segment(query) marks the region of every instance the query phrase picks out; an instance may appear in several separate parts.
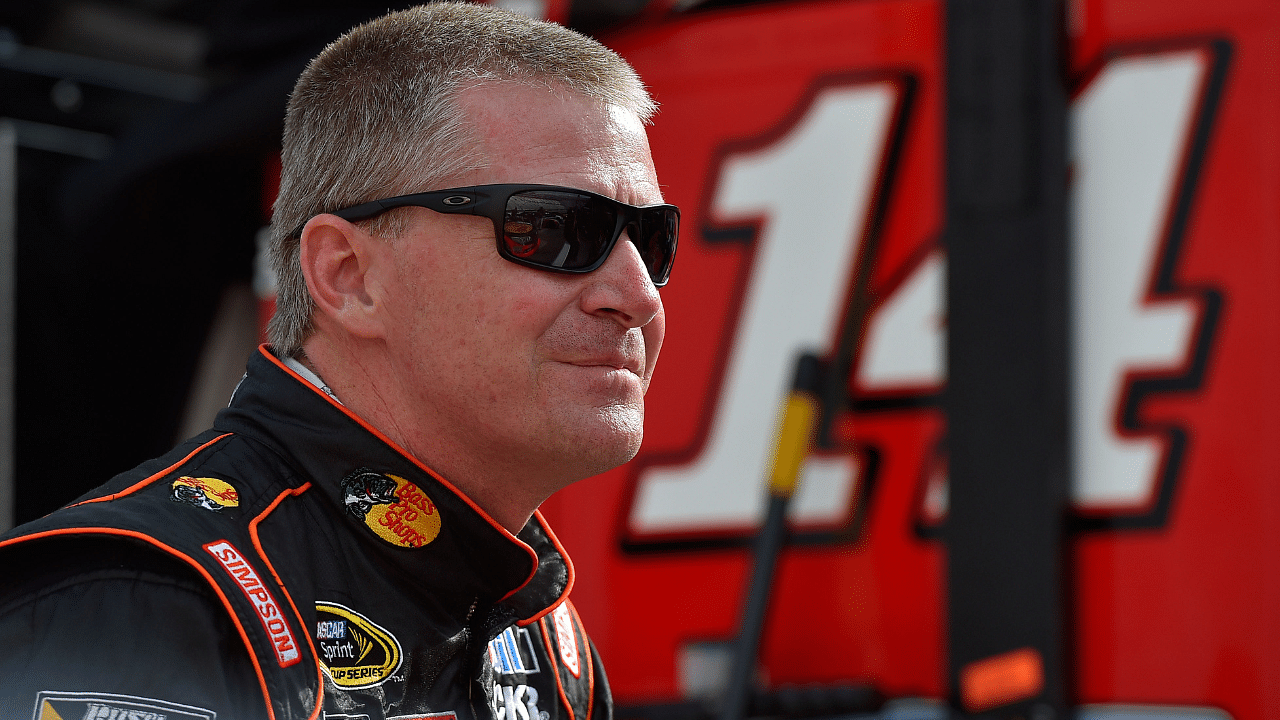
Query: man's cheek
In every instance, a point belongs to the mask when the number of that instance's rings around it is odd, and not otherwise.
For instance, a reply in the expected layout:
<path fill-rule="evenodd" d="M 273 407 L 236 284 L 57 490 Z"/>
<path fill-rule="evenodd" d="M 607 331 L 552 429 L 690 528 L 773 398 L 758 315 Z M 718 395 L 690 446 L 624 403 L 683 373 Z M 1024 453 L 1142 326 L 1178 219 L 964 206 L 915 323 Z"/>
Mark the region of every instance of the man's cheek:
<path fill-rule="evenodd" d="M 644 378 L 646 390 L 657 363 L 665 332 L 665 317 L 661 311 L 657 316 L 641 330 L 645 345 L 645 374 Z"/>

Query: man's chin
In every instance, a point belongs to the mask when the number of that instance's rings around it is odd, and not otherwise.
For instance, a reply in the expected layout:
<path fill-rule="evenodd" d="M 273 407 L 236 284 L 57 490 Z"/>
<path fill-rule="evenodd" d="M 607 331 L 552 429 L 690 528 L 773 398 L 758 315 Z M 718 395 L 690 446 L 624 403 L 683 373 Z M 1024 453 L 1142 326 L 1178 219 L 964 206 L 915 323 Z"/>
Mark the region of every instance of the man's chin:
<path fill-rule="evenodd" d="M 565 447 L 578 457 L 584 477 L 596 475 L 613 469 L 628 462 L 638 453 L 643 437 L 643 406 L 628 406 L 603 407 L 596 419 L 574 439 L 566 438 Z"/>

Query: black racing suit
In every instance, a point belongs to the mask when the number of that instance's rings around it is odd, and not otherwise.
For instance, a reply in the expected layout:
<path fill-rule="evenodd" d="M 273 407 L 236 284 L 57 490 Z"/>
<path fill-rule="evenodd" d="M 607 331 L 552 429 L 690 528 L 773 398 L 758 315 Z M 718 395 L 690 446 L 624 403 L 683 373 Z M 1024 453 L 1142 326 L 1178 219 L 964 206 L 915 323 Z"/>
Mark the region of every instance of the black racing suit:
<path fill-rule="evenodd" d="M 124 720 L 170 718 L 435 718 L 463 720 L 609 720 L 613 709 L 603 669 L 567 597 L 574 573 L 567 557 L 538 513 L 515 538 L 468 499 L 336 402 L 286 368 L 264 348 L 251 359 L 245 378 L 211 430 L 113 480 L 66 508 L 12 531 L 0 545 L 0 717 Z"/>

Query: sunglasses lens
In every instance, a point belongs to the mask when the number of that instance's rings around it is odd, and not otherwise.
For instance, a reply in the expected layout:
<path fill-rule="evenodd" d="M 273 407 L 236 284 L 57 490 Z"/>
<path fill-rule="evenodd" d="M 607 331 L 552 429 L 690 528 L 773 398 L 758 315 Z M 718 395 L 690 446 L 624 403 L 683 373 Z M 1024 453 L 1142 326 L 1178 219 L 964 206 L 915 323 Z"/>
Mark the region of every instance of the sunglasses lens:
<path fill-rule="evenodd" d="M 538 266 L 569 270 L 578 270 L 590 267 L 599 259 L 612 238 L 616 217 L 612 208 L 592 196 L 563 191 L 535 190 L 513 194 L 507 202 L 504 221 L 503 246 L 511 256 Z"/>
<path fill-rule="evenodd" d="M 529 190 L 513 194 L 506 203 L 502 243 L 506 253 L 512 258 L 531 265 L 573 271 L 597 267 L 617 236 L 619 204 L 591 195 L 559 190 Z M 678 211 L 668 206 L 642 209 L 636 222 L 628 224 L 628 236 L 633 240 L 655 284 L 661 285 L 666 282 L 674 255 L 679 221 Z"/>
<path fill-rule="evenodd" d="M 629 229 L 635 237 L 635 243 L 654 283 L 660 287 L 667 282 L 674 257 L 678 235 L 679 219 L 678 211 L 669 207 L 647 208 L 642 211 L 640 229 Z"/>

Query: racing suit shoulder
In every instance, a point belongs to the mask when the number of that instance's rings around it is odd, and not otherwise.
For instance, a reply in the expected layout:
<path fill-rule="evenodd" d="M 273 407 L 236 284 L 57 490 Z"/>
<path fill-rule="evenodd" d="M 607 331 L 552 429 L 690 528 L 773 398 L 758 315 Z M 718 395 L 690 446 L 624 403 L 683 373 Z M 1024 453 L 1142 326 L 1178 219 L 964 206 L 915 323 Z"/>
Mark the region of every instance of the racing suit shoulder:
<path fill-rule="evenodd" d="M 94 712 L 131 711 L 136 717 L 163 716 L 174 718 L 265 717 L 265 706 L 251 661 L 230 620 L 214 600 L 204 579 L 186 565 L 130 537 L 52 536 L 5 549 L 2 568 L 9 580 L 0 593 L 0 641 L 7 650 L 0 657 L 0 707 L 5 717 L 98 717 Z"/>
<path fill-rule="evenodd" d="M 224 688 L 225 703 L 242 703 L 256 695 L 256 713 L 239 710 L 233 716 L 313 717 L 319 713 L 319 667 L 304 633 L 304 622 L 257 545 L 255 523 L 289 487 L 293 474 L 279 458 L 235 434 L 208 432 L 116 478 L 67 507 L 17 529 L 0 542 L 0 571 L 28 573 L 23 592 L 0 592 L 0 602 L 19 603 L 28 620 L 40 616 L 49 637 L 83 635 L 90 617 L 115 629 L 119 658 L 114 671 L 157 658 L 162 670 L 168 657 L 192 659 L 191 649 L 182 646 L 185 628 L 182 624 L 151 633 L 152 624 L 176 621 L 201 625 L 201 635 L 191 647 L 224 648 L 229 670 L 218 657 L 194 666 L 206 676 L 192 683 Z M 64 643 L 42 644 L 40 637 L 15 636 L 14 641 L 50 654 L 80 652 Z"/>

